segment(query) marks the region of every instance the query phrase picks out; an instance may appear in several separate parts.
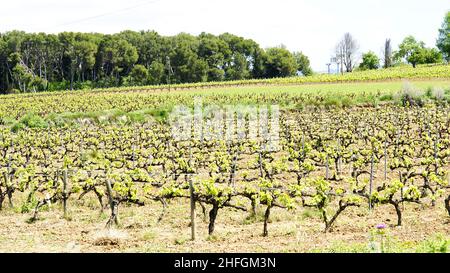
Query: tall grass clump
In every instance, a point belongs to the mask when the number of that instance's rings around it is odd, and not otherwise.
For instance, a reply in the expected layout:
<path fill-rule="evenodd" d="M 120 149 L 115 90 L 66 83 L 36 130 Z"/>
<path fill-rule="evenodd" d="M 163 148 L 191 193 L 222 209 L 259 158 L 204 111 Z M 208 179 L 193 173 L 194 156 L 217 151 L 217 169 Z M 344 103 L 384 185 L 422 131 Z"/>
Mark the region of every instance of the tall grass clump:
<path fill-rule="evenodd" d="M 445 90 L 443 88 L 437 87 L 433 87 L 431 91 L 431 97 L 436 100 L 441 101 L 445 99 Z"/>
<path fill-rule="evenodd" d="M 27 128 L 46 128 L 48 127 L 48 123 L 41 117 L 33 113 L 29 113 L 24 116 L 16 123 L 12 126 L 11 131 L 16 132 L 22 129 Z"/>
<path fill-rule="evenodd" d="M 398 103 L 405 107 L 408 106 L 417 106 L 422 107 L 425 103 L 424 97 L 425 93 L 425 92 L 417 88 L 410 83 L 406 81 L 403 85 L 402 89 L 394 96 L 394 100 Z"/>

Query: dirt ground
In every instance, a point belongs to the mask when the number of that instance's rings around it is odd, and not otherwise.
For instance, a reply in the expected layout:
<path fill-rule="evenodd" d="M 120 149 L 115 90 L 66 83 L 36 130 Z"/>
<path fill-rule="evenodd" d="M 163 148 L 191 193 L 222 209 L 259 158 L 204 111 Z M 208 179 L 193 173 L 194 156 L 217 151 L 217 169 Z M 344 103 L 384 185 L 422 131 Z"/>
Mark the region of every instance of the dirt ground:
<path fill-rule="evenodd" d="M 415 252 L 417 246 L 439 234 L 445 238 L 450 237 L 450 218 L 444 208 L 443 203 L 439 201 L 435 208 L 428 205 L 407 204 L 403 210 L 404 223 L 402 227 L 395 227 L 396 215 L 393 207 L 385 205 L 377 207 L 370 213 L 366 207 L 348 209 L 338 219 L 332 231 L 328 233 L 323 232 L 324 225 L 318 212 L 312 209 L 298 209 L 292 212 L 276 208 L 272 211 L 268 237 L 262 237 L 263 222 L 259 219 L 248 219 L 248 213 L 226 208 L 219 210 L 214 236 L 207 236 L 207 224 L 198 206 L 197 213 L 197 241 L 190 241 L 189 210 L 188 200 L 175 200 L 170 203 L 165 217 L 158 224 L 157 219 L 161 212 L 160 203 L 152 203 L 142 207 L 124 205 L 119 208 L 120 227 L 107 231 L 105 225 L 109 217 L 107 209 L 102 215 L 93 197 L 80 200 L 69 200 L 70 218 L 65 220 L 62 216 L 62 208 L 60 204 L 54 204 L 46 211 L 41 212 L 39 220 L 29 224 L 31 213 L 21 214 L 17 208 L 7 208 L 0 212 L 0 252 L 330 252 L 367 251 L 372 232 L 377 224 L 383 223 L 387 224 L 386 232 L 389 239 L 395 247 L 390 251 L 399 252 Z"/>

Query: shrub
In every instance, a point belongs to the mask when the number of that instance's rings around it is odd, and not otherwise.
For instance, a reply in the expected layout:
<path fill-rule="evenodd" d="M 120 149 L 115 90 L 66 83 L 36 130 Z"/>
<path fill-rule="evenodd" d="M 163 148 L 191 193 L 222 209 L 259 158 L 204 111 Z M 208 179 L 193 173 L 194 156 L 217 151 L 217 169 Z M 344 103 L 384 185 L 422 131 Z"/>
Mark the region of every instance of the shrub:
<path fill-rule="evenodd" d="M 436 87 L 431 90 L 431 97 L 437 100 L 443 100 L 445 97 L 445 93 L 444 89 Z"/>
<path fill-rule="evenodd" d="M 386 95 L 382 95 L 379 99 L 381 101 L 389 101 L 393 100 L 393 96 L 390 94 L 384 94 Z"/>
<path fill-rule="evenodd" d="M 48 127 L 48 124 L 44 119 L 37 115 L 33 114 L 26 114 L 20 121 L 20 123 L 24 124 L 26 127 L 31 128 L 44 128 Z"/>
<path fill-rule="evenodd" d="M 408 82 L 405 82 L 400 92 L 396 94 L 395 99 L 397 101 L 402 105 L 405 106 L 418 106 L 422 107 L 424 105 L 424 101 L 423 99 L 424 95 L 425 95 L 423 91 L 418 89 Z"/>
<path fill-rule="evenodd" d="M 14 132 L 18 132 L 20 129 L 29 128 L 47 128 L 48 124 L 44 119 L 37 115 L 30 113 L 20 119 L 20 121 L 13 125 L 14 126 L 10 129 Z"/>
<path fill-rule="evenodd" d="M 7 90 L 6 93 L 9 94 L 18 94 L 22 92 L 18 89 L 9 89 L 11 90 Z"/>

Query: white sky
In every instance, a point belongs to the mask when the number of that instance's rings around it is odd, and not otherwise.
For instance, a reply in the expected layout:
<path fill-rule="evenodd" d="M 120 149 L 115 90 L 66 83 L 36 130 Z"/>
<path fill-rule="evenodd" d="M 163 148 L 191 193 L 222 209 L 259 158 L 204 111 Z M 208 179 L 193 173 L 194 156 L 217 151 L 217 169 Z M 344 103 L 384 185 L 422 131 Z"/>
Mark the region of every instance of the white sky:
<path fill-rule="evenodd" d="M 338 39 L 346 32 L 350 32 L 358 41 L 362 52 L 371 50 L 379 54 L 386 38 L 391 38 L 395 47 L 404 37 L 410 34 L 423 41 L 429 46 L 434 46 L 443 17 L 450 8 L 450 2 L 446 0 L 280 0 L 229 0 L 225 1 L 211 0 L 71 0 L 64 1 L 60 0 L 10 0 L 1 2 L 0 17 L 0 32 L 16 29 L 31 32 L 40 32 L 55 33 L 63 31 L 71 31 L 113 33 L 128 29 L 133 30 L 154 30 L 163 35 L 173 35 L 183 31 L 196 35 L 203 31 L 218 34 L 227 32 L 256 40 L 263 48 L 285 44 L 290 51 L 300 50 L 310 57 L 313 69 L 317 71 L 324 71 Z"/>

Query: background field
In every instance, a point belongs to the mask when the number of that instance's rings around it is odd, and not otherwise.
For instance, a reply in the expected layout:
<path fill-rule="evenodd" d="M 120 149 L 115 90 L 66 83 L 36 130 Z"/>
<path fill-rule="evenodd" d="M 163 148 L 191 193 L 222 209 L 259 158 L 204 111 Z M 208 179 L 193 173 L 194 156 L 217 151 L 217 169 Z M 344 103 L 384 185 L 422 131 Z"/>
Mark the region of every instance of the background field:
<path fill-rule="evenodd" d="M 192 106 L 194 97 L 201 97 L 204 104 L 274 104 L 286 109 L 301 109 L 302 107 L 315 106 L 346 107 L 354 105 L 362 105 L 375 106 L 381 103 L 395 103 L 395 94 L 400 92 L 405 84 L 411 85 L 422 92 L 423 97 L 434 88 L 442 89 L 446 99 L 450 99 L 450 79 L 435 79 L 433 80 L 400 80 L 380 82 L 338 83 L 289 85 L 216 87 L 198 90 L 193 89 L 165 91 L 145 90 L 132 90 L 125 89 L 121 91 L 105 90 L 100 92 L 84 91 L 42 93 L 18 95 L 8 95 L 0 97 L 0 120 L 4 124 L 13 124 L 26 114 L 33 113 L 45 118 L 54 119 L 58 116 L 63 118 L 74 119 L 85 117 L 92 118 L 104 115 L 120 116 L 129 113 L 147 114 L 154 115 L 155 109 L 169 112 L 174 105 L 180 104 Z"/>

